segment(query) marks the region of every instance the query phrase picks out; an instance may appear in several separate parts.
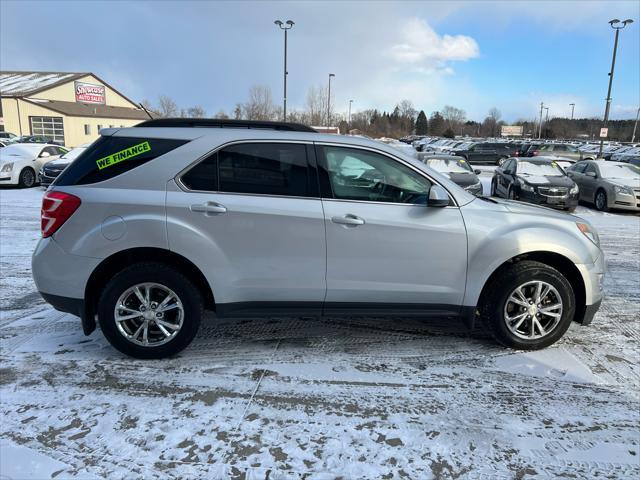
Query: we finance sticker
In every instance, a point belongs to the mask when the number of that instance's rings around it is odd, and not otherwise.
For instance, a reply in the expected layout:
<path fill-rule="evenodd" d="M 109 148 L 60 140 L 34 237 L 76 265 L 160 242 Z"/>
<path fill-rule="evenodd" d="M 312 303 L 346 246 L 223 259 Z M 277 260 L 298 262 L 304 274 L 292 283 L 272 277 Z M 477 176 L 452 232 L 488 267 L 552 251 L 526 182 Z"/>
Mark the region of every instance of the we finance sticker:
<path fill-rule="evenodd" d="M 96 160 L 97 165 L 99 170 L 112 166 L 140 155 L 151 150 L 150 143 L 146 141 L 114 153 L 106 157 Z"/>

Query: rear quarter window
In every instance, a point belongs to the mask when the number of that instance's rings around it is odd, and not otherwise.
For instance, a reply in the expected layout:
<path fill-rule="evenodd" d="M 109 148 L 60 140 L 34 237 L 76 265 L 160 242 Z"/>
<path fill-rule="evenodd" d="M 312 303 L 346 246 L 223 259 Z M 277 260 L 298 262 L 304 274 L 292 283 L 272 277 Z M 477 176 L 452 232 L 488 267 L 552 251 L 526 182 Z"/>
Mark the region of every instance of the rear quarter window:
<path fill-rule="evenodd" d="M 55 186 L 67 186 L 96 183 L 113 178 L 142 165 L 188 142 L 184 140 L 139 138 L 129 137 L 106 136 L 101 137 L 82 153 L 76 159 L 55 181 Z"/>

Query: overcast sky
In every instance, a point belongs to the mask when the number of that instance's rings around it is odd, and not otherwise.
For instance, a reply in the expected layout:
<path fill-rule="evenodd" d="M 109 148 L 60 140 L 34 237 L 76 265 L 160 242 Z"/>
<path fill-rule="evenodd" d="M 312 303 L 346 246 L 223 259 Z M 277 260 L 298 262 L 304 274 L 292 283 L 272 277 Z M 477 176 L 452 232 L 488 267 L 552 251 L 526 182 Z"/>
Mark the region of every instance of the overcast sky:
<path fill-rule="evenodd" d="M 636 22 L 621 32 L 613 91 L 612 118 L 633 118 L 640 102 L 640 1 L 589 1 L 405 2 L 345 1 L 305 2 L 141 1 L 81 2 L 0 0 L 0 70 L 92 71 L 137 102 L 146 98 L 156 104 L 159 94 L 173 97 L 181 107 L 201 104 L 211 115 L 221 109 L 231 111 L 236 103 L 244 101 L 251 85 L 269 85 L 278 104 L 282 99 L 283 33 L 272 23 L 276 19 L 296 21 L 289 35 L 289 108 L 303 108 L 308 87 L 326 84 L 329 72 L 337 76 L 331 81 L 337 111 L 346 111 L 350 98 L 356 110 L 371 108 L 390 110 L 405 97 L 428 114 L 448 104 L 464 109 L 469 118 L 481 120 L 492 106 L 500 109 L 505 119 L 534 118 L 541 100 L 550 106 L 550 116 L 569 116 L 569 103 L 576 103 L 576 117 L 603 115 L 614 34 L 607 22 L 612 18 L 631 18 Z"/>

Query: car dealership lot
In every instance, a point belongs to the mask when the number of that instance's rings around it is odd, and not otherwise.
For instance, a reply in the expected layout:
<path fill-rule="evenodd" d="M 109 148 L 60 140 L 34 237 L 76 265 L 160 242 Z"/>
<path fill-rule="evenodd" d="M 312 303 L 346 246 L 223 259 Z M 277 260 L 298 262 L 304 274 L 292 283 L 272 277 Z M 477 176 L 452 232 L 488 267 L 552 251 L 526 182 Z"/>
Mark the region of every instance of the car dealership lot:
<path fill-rule="evenodd" d="M 41 189 L 0 190 L 1 343 L 0 394 L 2 417 L 0 453 L 4 459 L 31 459 L 34 463 L 3 461 L 0 476 L 108 478 L 226 477 L 285 478 L 433 477 L 508 478 L 536 475 L 551 478 L 561 474 L 618 478 L 640 476 L 639 415 L 640 356 L 638 351 L 640 307 L 640 217 L 628 214 L 603 214 L 581 206 L 576 211 L 598 228 L 609 264 L 605 300 L 591 327 L 573 326 L 557 345 L 534 353 L 519 353 L 497 346 L 481 329 L 468 334 L 460 325 L 411 319 L 333 318 L 317 321 L 302 318 L 261 320 L 206 321 L 192 346 L 172 360 L 138 361 L 118 354 L 98 332 L 84 338 L 77 318 L 56 312 L 44 304 L 32 284 L 29 259 L 38 238 Z M 492 167 L 485 167 L 481 178 L 487 194 Z"/>

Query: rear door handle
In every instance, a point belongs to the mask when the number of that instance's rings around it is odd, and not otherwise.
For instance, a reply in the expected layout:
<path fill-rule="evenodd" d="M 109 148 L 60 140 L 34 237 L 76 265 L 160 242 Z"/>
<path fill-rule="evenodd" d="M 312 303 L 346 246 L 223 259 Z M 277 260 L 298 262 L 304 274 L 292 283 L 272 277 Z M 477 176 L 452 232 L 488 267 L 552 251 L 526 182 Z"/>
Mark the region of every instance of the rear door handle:
<path fill-rule="evenodd" d="M 355 215 L 351 214 L 347 214 L 343 216 L 335 216 L 330 219 L 333 223 L 351 226 L 357 226 L 365 224 L 365 220 Z"/>
<path fill-rule="evenodd" d="M 202 204 L 195 204 L 190 206 L 190 209 L 192 212 L 203 213 L 207 216 L 212 215 L 226 213 L 228 209 L 224 206 L 215 202 L 206 202 Z"/>

